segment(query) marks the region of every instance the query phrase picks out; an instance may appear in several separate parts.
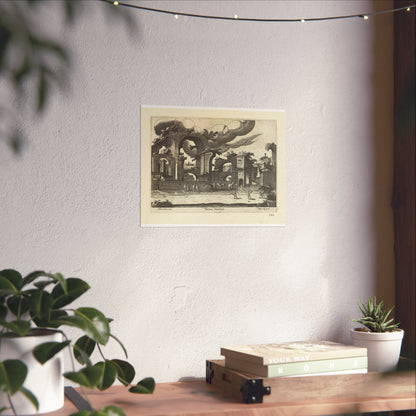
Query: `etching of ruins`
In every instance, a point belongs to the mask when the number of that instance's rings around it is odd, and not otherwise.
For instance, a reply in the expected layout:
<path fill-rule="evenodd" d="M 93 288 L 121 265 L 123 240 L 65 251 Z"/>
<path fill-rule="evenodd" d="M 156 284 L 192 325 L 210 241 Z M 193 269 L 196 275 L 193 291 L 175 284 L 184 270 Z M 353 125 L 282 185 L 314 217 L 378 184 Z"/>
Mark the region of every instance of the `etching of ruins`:
<path fill-rule="evenodd" d="M 151 154 L 151 205 L 152 209 L 193 207 L 209 209 L 211 207 L 236 208 L 243 209 L 249 207 L 276 207 L 276 162 L 277 136 L 274 120 L 229 120 L 200 118 L 189 120 L 167 118 L 161 119 L 152 118 L 152 129 L 154 133 Z"/>

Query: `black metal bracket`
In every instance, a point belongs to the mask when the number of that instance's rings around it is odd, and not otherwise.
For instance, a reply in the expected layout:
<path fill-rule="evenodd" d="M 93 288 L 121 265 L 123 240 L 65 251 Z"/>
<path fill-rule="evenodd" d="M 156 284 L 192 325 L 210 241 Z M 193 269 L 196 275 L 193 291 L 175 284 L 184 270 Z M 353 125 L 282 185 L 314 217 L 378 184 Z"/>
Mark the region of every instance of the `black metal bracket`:
<path fill-rule="evenodd" d="M 91 406 L 74 388 L 70 386 L 65 386 L 64 389 L 65 395 L 77 408 L 77 409 L 81 411 L 86 410 L 88 411 L 93 410 Z"/>
<path fill-rule="evenodd" d="M 214 370 L 212 369 L 212 365 L 210 361 L 208 360 L 206 360 L 206 382 L 210 384 L 213 384 L 211 383 L 213 376 L 214 378 Z"/>
<path fill-rule="evenodd" d="M 244 403 L 263 403 L 263 395 L 271 395 L 271 386 L 266 386 L 268 387 L 263 386 L 263 379 L 251 379 L 245 381 L 241 386 L 240 390 L 242 394 L 242 398 Z"/>

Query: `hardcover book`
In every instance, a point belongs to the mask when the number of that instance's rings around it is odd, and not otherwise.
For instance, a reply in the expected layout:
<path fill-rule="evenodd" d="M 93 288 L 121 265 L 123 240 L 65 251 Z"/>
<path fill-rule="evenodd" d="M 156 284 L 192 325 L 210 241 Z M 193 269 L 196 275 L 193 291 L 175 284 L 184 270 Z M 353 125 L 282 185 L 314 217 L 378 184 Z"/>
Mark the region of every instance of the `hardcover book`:
<path fill-rule="evenodd" d="M 328 341 L 310 342 L 301 341 L 301 342 L 278 343 L 250 345 L 227 347 L 221 348 L 221 354 L 226 358 L 233 358 L 260 365 L 265 365 L 291 363 L 319 360 L 331 360 L 339 358 L 358 357 L 367 356 L 367 349 L 365 348 Z"/>
<path fill-rule="evenodd" d="M 293 362 L 281 364 L 261 365 L 230 357 L 225 358 L 225 366 L 232 369 L 249 373 L 264 377 L 280 377 L 306 375 L 321 375 L 325 373 L 334 373 L 338 372 L 349 373 L 356 373 L 352 370 L 363 370 L 367 371 L 367 356 L 354 357 L 340 358 L 330 360 L 318 360 L 298 362 Z"/>

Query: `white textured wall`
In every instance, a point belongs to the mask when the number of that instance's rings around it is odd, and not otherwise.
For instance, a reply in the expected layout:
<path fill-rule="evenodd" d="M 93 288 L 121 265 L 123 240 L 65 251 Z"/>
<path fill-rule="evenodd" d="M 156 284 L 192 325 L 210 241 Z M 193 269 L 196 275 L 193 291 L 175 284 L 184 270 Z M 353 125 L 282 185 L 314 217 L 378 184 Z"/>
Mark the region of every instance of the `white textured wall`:
<path fill-rule="evenodd" d="M 392 187 L 392 29 L 393 15 L 381 15 L 368 21 L 360 19 L 310 23 L 251 23 L 198 20 L 133 11 L 139 30 L 131 35 L 122 24 L 108 20 L 102 9 L 113 6 L 89 1 L 84 14 L 73 28 L 65 31 L 56 18 L 50 1 L 47 28 L 55 21 L 57 35 L 64 36 L 73 53 L 74 66 L 70 91 L 55 94 L 45 116 L 25 124 L 31 140 L 20 158 L 14 157 L 4 143 L 0 142 L 0 267 L 15 267 L 25 273 L 40 268 L 85 278 L 93 288 L 81 304 L 98 307 L 115 319 L 112 330 L 124 341 L 140 376 L 154 376 L 158 382 L 203 375 L 205 358 L 217 358 L 222 345 L 324 338 L 349 342 L 350 318 L 357 315 L 357 300 L 377 292 L 393 303 L 393 226 L 390 202 Z M 140 104 L 286 110 L 287 222 L 286 227 L 140 228 Z M 393 7 L 391 1 L 228 1 L 147 1 L 137 4 L 197 13 L 288 18 L 351 14 Z M 121 353 L 113 343 L 107 349 L 110 359 Z"/>

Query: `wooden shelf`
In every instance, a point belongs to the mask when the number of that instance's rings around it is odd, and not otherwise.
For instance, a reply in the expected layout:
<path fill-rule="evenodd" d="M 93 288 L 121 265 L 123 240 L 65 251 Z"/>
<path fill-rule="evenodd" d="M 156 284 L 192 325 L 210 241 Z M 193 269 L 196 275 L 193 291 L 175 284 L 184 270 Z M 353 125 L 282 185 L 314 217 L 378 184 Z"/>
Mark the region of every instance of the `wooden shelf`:
<path fill-rule="evenodd" d="M 157 383 L 154 395 L 142 395 L 132 394 L 122 386 L 114 386 L 103 392 L 93 391 L 89 393 L 89 399 L 96 409 L 112 404 L 121 407 L 127 416 L 265 416 L 324 415 L 344 413 L 373 412 L 415 409 L 415 371 L 406 371 L 387 376 L 383 376 L 379 374 L 357 375 L 345 378 L 337 383 L 329 383 L 331 376 L 290 378 L 281 379 L 271 388 L 276 390 L 276 394 L 268 396 L 264 403 L 256 404 L 245 404 L 232 392 L 224 388 L 207 383 L 203 380 L 169 383 Z M 49 415 L 54 416 L 66 416 L 78 410 L 70 401 L 66 400 L 64 408 Z"/>

